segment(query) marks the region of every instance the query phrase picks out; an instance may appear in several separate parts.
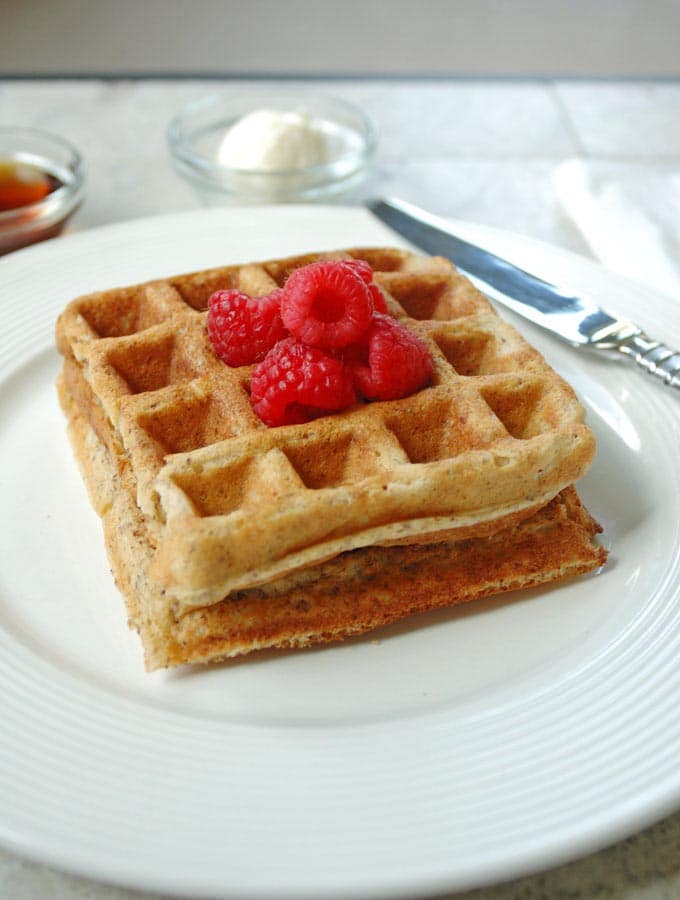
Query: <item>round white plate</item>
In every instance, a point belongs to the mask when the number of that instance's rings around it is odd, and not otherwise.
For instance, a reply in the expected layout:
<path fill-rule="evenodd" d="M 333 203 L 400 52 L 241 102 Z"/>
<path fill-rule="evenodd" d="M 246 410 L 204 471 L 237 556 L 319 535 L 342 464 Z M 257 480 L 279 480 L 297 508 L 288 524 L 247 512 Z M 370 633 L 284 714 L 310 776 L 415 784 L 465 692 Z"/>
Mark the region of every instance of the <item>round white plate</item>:
<path fill-rule="evenodd" d="M 578 354 L 527 325 L 520 326 L 578 389 L 600 443 L 598 457 L 580 489 L 589 508 L 604 525 L 611 560 L 602 573 L 556 586 L 423 617 L 338 646 L 296 653 L 266 654 L 210 668 L 145 674 L 137 638 L 126 629 L 123 605 L 109 574 L 98 519 L 90 507 L 67 442 L 53 386 L 59 363 L 51 342 L 54 318 L 67 301 L 80 293 L 224 263 L 351 245 L 401 243 L 362 210 L 336 207 L 276 207 L 201 211 L 117 225 L 45 244 L 0 260 L 0 843 L 19 853 L 86 876 L 144 889 L 203 897 L 272 898 L 404 896 L 475 886 L 527 873 L 586 853 L 643 827 L 680 805 L 680 464 L 680 396 L 629 366 Z M 589 261 L 521 238 L 459 223 L 460 231 L 545 277 L 561 280 L 639 321 L 652 333 L 680 347 L 680 316 L 674 302 L 607 273 Z"/>

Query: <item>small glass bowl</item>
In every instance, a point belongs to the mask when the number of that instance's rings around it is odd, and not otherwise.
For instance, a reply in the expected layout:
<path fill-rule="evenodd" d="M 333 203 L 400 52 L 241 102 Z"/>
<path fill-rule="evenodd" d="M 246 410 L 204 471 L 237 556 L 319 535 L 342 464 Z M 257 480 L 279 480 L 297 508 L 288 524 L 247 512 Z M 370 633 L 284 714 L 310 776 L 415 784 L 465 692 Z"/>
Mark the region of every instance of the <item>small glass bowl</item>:
<path fill-rule="evenodd" d="M 287 92 L 258 92 L 245 95 L 218 94 L 205 97 L 187 106 L 176 115 L 168 127 L 167 139 L 175 169 L 193 185 L 203 202 L 212 205 L 228 202 L 260 203 L 312 202 L 347 193 L 363 176 L 377 144 L 377 130 L 372 120 L 360 109 L 338 98 L 318 95 L 308 97 Z M 322 128 L 332 151 L 330 161 L 308 167 L 271 170 L 233 168 L 219 161 L 219 149 L 226 133 L 237 121 L 253 111 L 262 109 L 305 114 Z"/>
<path fill-rule="evenodd" d="M 84 166 L 80 155 L 76 149 L 60 137 L 33 128 L 0 127 L 0 162 L 28 164 L 42 171 L 56 186 L 40 200 L 11 209 L 0 210 L 0 255 L 30 244 L 58 235 L 82 201 L 84 193 Z"/>

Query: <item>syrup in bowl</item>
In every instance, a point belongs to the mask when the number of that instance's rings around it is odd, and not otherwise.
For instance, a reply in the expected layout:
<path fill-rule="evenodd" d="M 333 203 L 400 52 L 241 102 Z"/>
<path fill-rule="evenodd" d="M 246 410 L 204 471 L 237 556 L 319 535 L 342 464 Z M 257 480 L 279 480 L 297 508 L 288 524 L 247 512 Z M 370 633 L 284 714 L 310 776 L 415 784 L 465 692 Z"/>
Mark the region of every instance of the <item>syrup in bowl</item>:
<path fill-rule="evenodd" d="M 12 210 L 31 205 L 43 199 L 49 194 L 61 187 L 63 183 L 58 177 L 36 164 L 0 158 L 0 211 Z"/>
<path fill-rule="evenodd" d="M 84 177 L 82 159 L 72 146 L 60 138 L 34 129 L 14 128 L 0 128 L 0 255 L 59 234 L 68 220 L 82 202 Z"/>

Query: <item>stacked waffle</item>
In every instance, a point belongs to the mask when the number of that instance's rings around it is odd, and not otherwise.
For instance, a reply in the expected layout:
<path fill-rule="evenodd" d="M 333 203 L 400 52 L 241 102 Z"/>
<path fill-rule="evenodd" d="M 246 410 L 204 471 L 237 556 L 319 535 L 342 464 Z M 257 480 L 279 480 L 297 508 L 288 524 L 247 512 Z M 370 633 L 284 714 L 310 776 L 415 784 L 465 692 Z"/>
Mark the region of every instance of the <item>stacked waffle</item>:
<path fill-rule="evenodd" d="M 65 360 L 58 386 L 71 438 L 95 508 L 102 518 L 112 569 L 127 604 L 130 622 L 141 634 L 148 669 L 215 660 L 265 647 L 301 646 L 356 634 L 419 611 L 585 572 L 603 564 L 604 552 L 593 542 L 598 527 L 583 508 L 572 485 L 589 467 L 595 443 L 573 391 L 448 261 L 389 249 L 355 249 L 210 270 L 80 297 L 67 306 L 57 324 L 57 345 Z M 230 368 L 217 358 L 206 333 L 207 298 L 218 289 L 235 288 L 259 297 L 283 285 L 292 270 L 322 258 L 344 258 L 368 261 L 393 315 L 428 344 L 436 369 L 430 386 L 403 400 L 360 404 L 305 424 L 267 428 L 253 412 L 248 394 L 252 366 Z"/>

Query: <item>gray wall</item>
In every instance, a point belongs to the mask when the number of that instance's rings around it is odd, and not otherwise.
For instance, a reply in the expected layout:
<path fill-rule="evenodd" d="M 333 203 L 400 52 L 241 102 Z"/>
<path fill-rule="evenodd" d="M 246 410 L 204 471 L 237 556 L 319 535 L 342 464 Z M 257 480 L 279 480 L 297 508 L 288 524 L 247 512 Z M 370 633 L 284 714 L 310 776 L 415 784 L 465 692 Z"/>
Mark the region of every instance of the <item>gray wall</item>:
<path fill-rule="evenodd" d="M 0 75 L 95 74 L 360 74 L 680 76 L 680 0 L 461 0 L 198 0 L 0 0 Z"/>

